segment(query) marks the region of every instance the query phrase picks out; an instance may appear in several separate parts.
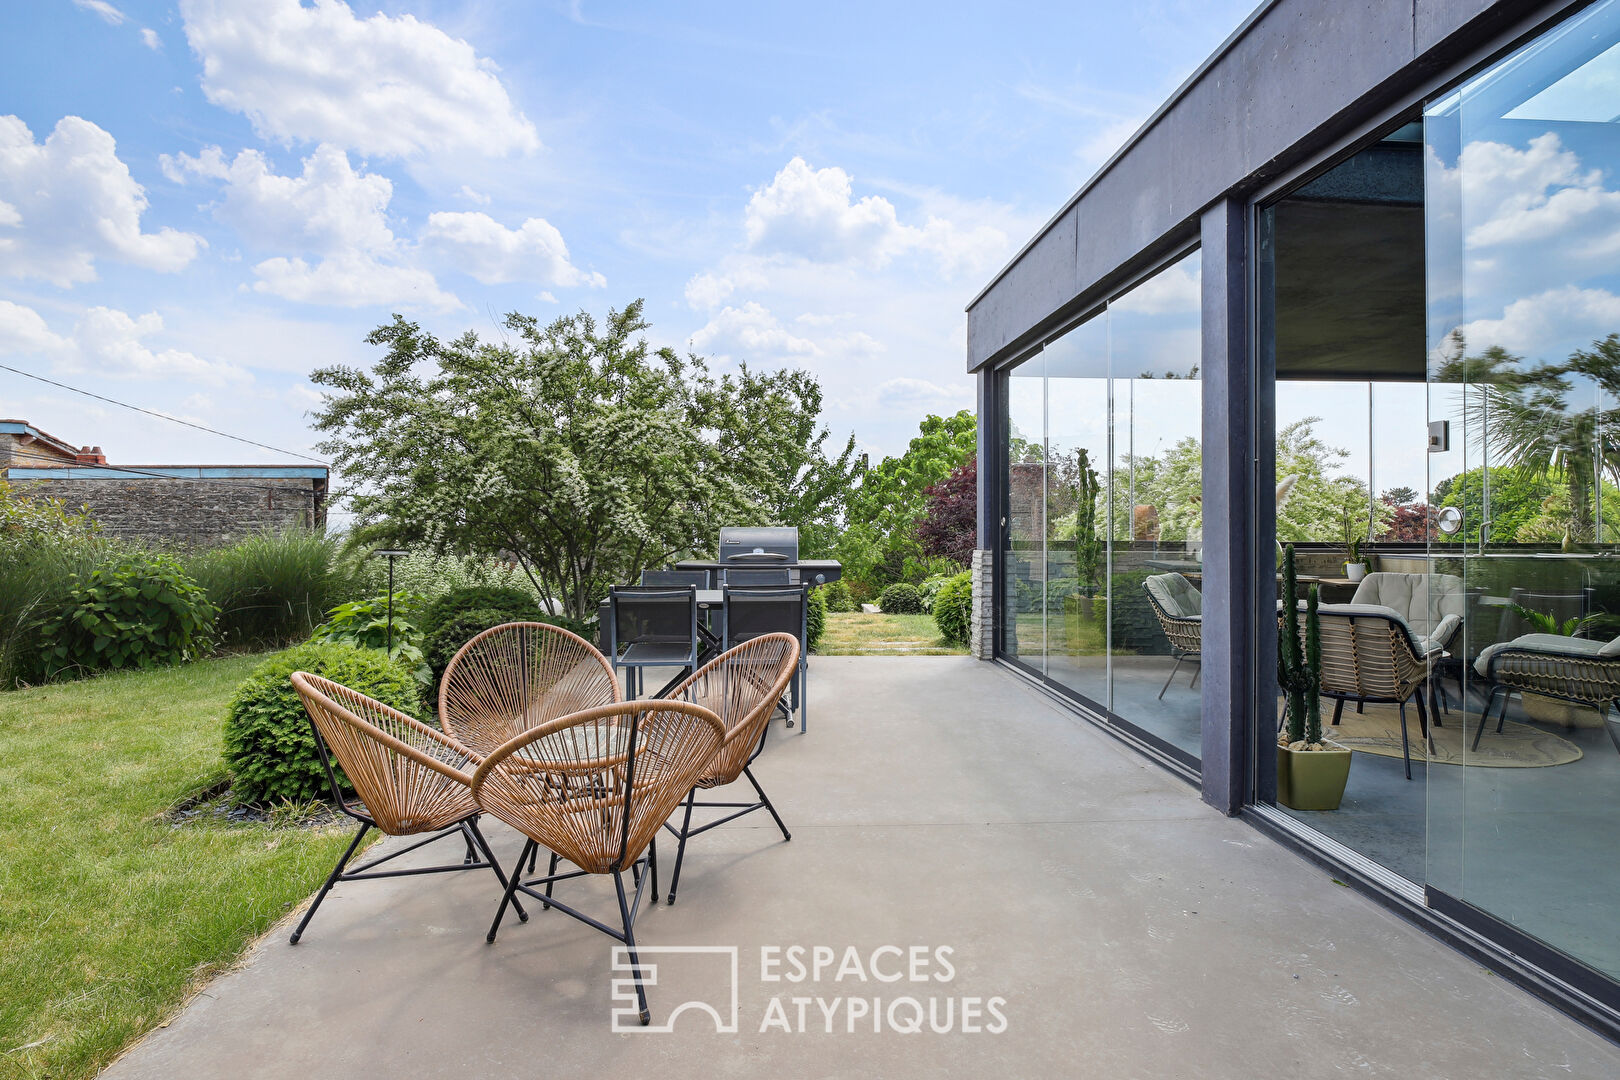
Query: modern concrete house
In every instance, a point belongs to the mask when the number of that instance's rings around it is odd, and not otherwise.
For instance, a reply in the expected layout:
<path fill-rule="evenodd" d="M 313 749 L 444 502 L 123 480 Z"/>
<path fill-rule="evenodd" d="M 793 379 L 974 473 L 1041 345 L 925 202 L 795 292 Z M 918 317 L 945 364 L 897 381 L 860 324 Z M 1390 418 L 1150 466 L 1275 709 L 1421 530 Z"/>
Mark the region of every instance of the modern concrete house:
<path fill-rule="evenodd" d="M 1243 817 L 1484 964 L 1616 1039 L 1620 1023 L 1620 732 L 1620 441 L 1620 195 L 1620 3 L 1276 0 L 1262 5 L 1038 233 L 968 306 L 968 366 L 978 381 L 980 510 L 975 647 L 1189 782 L 1216 811 Z M 1328 736 L 1355 753 L 1337 810 L 1294 810 L 1278 802 L 1278 613 L 1314 586 L 1324 606 L 1322 635 L 1344 662 L 1320 667 Z M 1301 592 L 1282 596 L 1282 545 L 1295 547 Z"/>

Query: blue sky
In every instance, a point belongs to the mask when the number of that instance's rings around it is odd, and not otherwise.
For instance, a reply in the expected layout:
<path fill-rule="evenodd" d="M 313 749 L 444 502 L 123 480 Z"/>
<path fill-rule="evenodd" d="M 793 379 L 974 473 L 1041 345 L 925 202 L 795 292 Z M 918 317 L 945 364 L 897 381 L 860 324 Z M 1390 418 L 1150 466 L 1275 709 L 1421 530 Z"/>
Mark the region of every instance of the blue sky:
<path fill-rule="evenodd" d="M 511 309 L 546 316 L 646 299 L 652 340 L 730 363 L 804 366 L 822 379 L 829 426 L 877 455 L 902 450 L 922 414 L 972 406 L 964 364 L 964 303 L 1246 15 L 1253 0 L 1058 4 L 634 4 L 325 0 L 31 0 L 0 11 L 0 362 L 294 451 L 311 452 L 312 367 L 374 360 L 363 335 L 398 311 L 442 335 L 489 334 Z M 276 455 L 93 402 L 0 370 L 0 415 L 22 417 L 71 442 L 102 445 L 115 463 L 254 462 Z"/>

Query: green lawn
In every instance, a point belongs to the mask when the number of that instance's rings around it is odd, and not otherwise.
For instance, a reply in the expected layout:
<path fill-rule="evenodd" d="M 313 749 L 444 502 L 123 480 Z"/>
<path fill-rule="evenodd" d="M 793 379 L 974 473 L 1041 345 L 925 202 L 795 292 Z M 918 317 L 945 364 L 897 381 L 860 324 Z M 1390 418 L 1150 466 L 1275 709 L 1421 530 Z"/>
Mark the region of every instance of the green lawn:
<path fill-rule="evenodd" d="M 169 826 L 161 816 L 174 802 L 222 780 L 221 725 L 227 701 L 238 683 L 262 656 L 236 656 L 150 673 L 123 674 L 0 695 L 0 1077 L 89 1078 L 128 1043 L 164 1020 L 193 986 L 237 957 L 249 942 L 316 888 L 345 845 L 348 829 L 277 829 L 265 824 Z"/>
<path fill-rule="evenodd" d="M 825 631 L 816 652 L 825 655 L 891 655 L 895 654 L 966 655 L 969 649 L 944 642 L 931 615 L 900 615 L 857 613 L 828 613 Z"/>

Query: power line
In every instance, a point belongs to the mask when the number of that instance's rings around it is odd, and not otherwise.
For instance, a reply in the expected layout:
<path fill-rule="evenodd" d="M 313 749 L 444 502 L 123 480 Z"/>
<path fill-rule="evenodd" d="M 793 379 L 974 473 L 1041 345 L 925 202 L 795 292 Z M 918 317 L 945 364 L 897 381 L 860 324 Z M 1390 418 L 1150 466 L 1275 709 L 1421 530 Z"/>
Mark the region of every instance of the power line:
<path fill-rule="evenodd" d="M 235 441 L 310 461 L 329 467 L 329 463 L 314 457 L 231 434 L 209 427 L 88 391 L 0 363 L 0 370 L 4 370 L 75 393 L 137 412 L 152 416 Z"/>

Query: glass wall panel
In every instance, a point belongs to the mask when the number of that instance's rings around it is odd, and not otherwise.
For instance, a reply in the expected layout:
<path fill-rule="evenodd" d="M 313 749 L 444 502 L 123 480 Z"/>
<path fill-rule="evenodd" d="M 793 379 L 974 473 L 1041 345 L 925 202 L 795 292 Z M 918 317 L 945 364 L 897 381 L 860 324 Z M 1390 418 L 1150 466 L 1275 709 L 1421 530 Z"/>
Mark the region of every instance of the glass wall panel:
<path fill-rule="evenodd" d="M 1334 810 L 1282 808 L 1334 839 L 1416 883 L 1424 880 L 1426 762 L 1422 733 L 1428 714 L 1421 646 L 1414 643 L 1431 629 L 1425 536 L 1431 515 L 1424 458 L 1426 431 L 1423 150 L 1420 125 L 1407 123 L 1262 210 L 1261 325 L 1269 328 L 1276 382 L 1259 388 L 1275 406 L 1274 503 L 1279 564 L 1284 544 L 1294 547 L 1300 592 L 1285 597 L 1280 576 L 1254 599 L 1262 612 L 1303 600 L 1313 588 L 1322 604 L 1324 658 L 1319 706 L 1328 740 L 1355 751 L 1342 799 Z M 1270 746 L 1282 720 L 1282 703 L 1257 710 L 1257 745 Z M 1399 678 L 1384 660 L 1403 649 Z"/>
<path fill-rule="evenodd" d="M 1620 412 L 1620 16 L 1620 2 L 1605 0 L 1482 73 L 1428 110 L 1425 121 L 1429 225 L 1429 420 L 1449 425 L 1449 442 L 1428 457 L 1433 501 L 1450 510 L 1431 546 L 1431 571 L 1463 583 L 1464 628 L 1442 669 L 1468 706 L 1467 738 L 1443 743 L 1451 757 L 1429 790 L 1429 883 L 1612 976 L 1620 976 L 1620 863 L 1614 855 L 1620 828 L 1620 739 L 1611 707 L 1620 687 Z"/>
<path fill-rule="evenodd" d="M 1047 674 L 1059 683 L 1106 708 L 1110 707 L 1108 676 L 1108 618 L 1107 569 L 1111 536 L 1109 488 L 1110 432 L 1107 319 L 1099 314 L 1046 347 L 1048 427 L 1047 500 Z"/>
<path fill-rule="evenodd" d="M 1109 350 L 1114 408 L 1113 533 L 1109 571 L 1113 712 L 1196 761 L 1201 749 L 1201 696 L 1198 683 L 1202 604 L 1202 500 L 1201 255 L 1195 251 L 1108 304 Z"/>
<path fill-rule="evenodd" d="M 1045 358 L 1039 353 L 1011 370 L 1006 381 L 1006 460 L 1009 468 L 1005 486 L 1006 520 L 1004 531 L 1001 648 L 1006 656 L 1017 658 L 1041 673 L 1045 670 L 1045 560 L 1044 551 L 1046 495 L 1045 390 Z"/>
<path fill-rule="evenodd" d="M 1199 254 L 1195 251 L 1146 279 L 1007 374 L 1005 584 L 1002 590 L 1002 652 L 1167 746 L 1195 765 L 1201 748 L 1199 670 L 1202 604 L 1201 287 Z"/>

